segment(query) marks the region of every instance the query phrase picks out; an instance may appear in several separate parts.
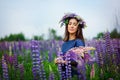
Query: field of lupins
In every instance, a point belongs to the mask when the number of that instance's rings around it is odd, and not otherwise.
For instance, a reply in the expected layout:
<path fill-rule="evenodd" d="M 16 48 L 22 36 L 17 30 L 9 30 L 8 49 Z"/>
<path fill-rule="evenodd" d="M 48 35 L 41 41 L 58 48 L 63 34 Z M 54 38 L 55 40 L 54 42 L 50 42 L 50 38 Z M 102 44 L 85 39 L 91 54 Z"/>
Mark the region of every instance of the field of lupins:
<path fill-rule="evenodd" d="M 61 70 L 60 71 L 61 64 L 58 64 L 58 65 L 54 63 L 54 59 L 60 55 L 61 55 L 60 49 L 63 42 L 64 41 L 57 41 L 53 40 L 47 41 L 42 41 L 30 40 L 32 41 L 22 42 L 23 41 L 15 42 L 0 42 L 0 80 L 61 80 L 64 75 L 63 74 Z M 87 53 L 91 54 L 91 58 L 94 59 L 94 62 L 89 62 L 84 63 L 84 61 L 80 64 L 85 64 L 77 70 L 80 70 L 82 76 L 83 75 L 80 80 L 85 80 L 83 79 L 90 80 L 120 80 L 120 39 L 111 39 L 108 31 L 104 35 L 104 39 L 96 40 L 85 41 L 86 46 L 91 46 L 96 48 L 96 50 L 94 51 L 90 51 Z M 67 80 L 77 80 L 77 76 L 71 77 L 70 65 L 69 63 L 67 67 L 66 65 L 66 70 L 68 70 L 67 75 Z M 70 59 L 68 58 L 67 58 L 68 60 Z"/>

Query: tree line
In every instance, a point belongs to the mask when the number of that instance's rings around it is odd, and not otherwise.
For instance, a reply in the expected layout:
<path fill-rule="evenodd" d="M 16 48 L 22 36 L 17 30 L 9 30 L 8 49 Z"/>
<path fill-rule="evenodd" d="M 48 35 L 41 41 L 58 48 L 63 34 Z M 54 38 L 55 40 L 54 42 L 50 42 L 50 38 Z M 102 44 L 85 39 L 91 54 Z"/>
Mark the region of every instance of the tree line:
<path fill-rule="evenodd" d="M 0 41 L 26 41 L 31 39 L 27 39 L 24 35 L 23 33 L 19 33 L 17 34 L 11 34 L 7 36 L 3 37 L 5 38 L 0 38 Z M 57 35 L 57 34 L 56 30 L 52 29 L 49 29 L 49 32 L 48 37 L 49 35 L 48 40 L 53 40 L 51 39 L 58 40 L 62 40 L 62 37 Z M 116 28 L 114 29 L 110 32 L 111 39 L 112 38 L 120 38 L 120 32 L 118 32 Z M 33 39 L 36 40 L 46 40 L 44 38 L 44 34 L 40 35 L 37 35 L 33 36 Z M 98 39 L 103 38 L 104 32 L 99 32 L 95 38 L 94 36 L 94 39 Z"/>
<path fill-rule="evenodd" d="M 2 38 L 0 38 L 0 41 L 25 41 L 32 40 L 27 38 L 26 38 L 24 34 L 23 33 L 20 33 L 16 34 L 11 34 L 6 36 Z M 57 31 L 54 29 L 49 29 L 48 38 L 48 40 L 54 39 L 57 40 L 61 40 L 63 38 L 61 36 L 57 35 Z M 46 40 L 44 38 L 44 34 L 40 35 L 35 35 L 31 38 L 33 39 L 36 40 Z"/>
<path fill-rule="evenodd" d="M 110 32 L 110 36 L 112 39 L 115 38 L 120 39 L 120 32 L 117 32 L 119 31 L 115 28 Z M 103 34 L 104 36 L 104 32 L 99 32 L 96 37 L 93 38 L 95 39 L 99 39 L 104 37 Z"/>

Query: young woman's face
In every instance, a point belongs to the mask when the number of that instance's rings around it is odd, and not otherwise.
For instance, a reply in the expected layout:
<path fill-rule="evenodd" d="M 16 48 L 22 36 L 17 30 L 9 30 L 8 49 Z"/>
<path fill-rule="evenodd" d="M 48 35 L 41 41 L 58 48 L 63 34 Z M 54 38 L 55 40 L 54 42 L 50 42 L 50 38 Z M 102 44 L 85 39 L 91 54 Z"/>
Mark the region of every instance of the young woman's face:
<path fill-rule="evenodd" d="M 70 19 L 68 25 L 68 32 L 71 34 L 75 34 L 77 31 L 78 27 L 78 23 L 76 19 Z"/>

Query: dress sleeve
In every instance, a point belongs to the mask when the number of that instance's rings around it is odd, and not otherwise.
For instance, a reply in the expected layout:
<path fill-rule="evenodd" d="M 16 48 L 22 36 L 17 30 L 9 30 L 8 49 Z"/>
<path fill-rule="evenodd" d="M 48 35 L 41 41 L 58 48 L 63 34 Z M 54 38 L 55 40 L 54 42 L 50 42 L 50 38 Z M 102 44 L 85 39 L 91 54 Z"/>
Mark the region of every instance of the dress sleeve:
<path fill-rule="evenodd" d="M 85 46 L 85 44 L 82 40 L 78 39 L 77 39 L 75 44 L 77 45 L 74 47 Z"/>

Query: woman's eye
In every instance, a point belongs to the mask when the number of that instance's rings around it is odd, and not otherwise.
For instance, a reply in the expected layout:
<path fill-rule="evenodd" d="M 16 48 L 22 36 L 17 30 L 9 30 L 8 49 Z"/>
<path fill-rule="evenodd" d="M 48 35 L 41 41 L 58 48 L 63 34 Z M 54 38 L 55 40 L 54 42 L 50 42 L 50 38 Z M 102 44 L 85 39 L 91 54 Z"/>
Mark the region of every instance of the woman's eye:
<path fill-rule="evenodd" d="M 74 24 L 74 26 L 77 26 L 77 24 Z"/>
<path fill-rule="evenodd" d="M 68 25 L 72 25 L 77 26 L 77 24 L 75 23 L 68 23 Z"/>
<path fill-rule="evenodd" d="M 68 25 L 71 25 L 71 23 L 68 23 Z"/>

